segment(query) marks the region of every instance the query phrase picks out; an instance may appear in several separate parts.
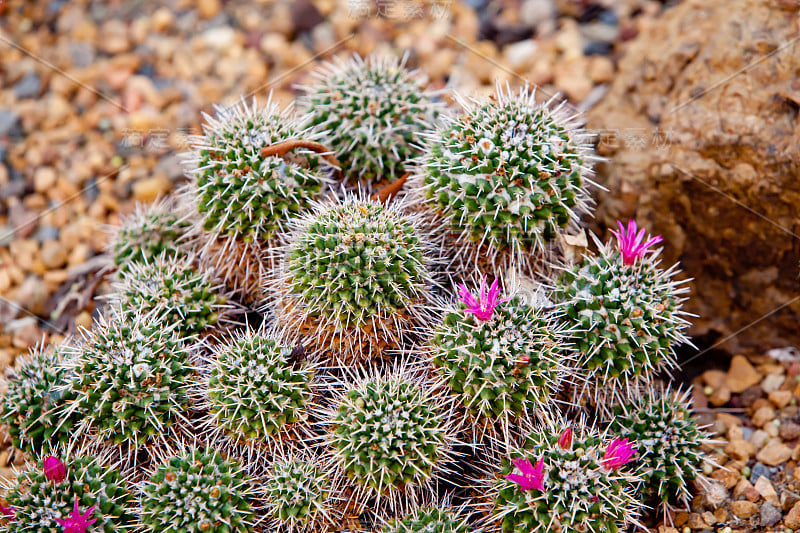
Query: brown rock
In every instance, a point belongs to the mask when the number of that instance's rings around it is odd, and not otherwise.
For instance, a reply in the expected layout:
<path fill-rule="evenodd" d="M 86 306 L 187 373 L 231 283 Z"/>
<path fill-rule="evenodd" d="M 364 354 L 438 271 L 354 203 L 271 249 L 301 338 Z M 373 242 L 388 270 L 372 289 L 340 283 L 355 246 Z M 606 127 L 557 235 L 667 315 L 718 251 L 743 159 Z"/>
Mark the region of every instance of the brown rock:
<path fill-rule="evenodd" d="M 771 481 L 764 476 L 760 476 L 756 482 L 754 487 L 758 494 L 762 497 L 767 501 L 775 503 L 779 502 L 778 501 L 778 497 L 773 485 Z"/>
<path fill-rule="evenodd" d="M 733 490 L 733 497 L 737 499 L 745 495 L 748 490 L 754 490 L 752 484 L 746 479 L 741 479 Z"/>
<path fill-rule="evenodd" d="M 43 243 L 41 251 L 41 260 L 48 269 L 56 269 L 61 267 L 67 262 L 68 256 L 67 252 L 60 242 L 52 240 L 50 240 Z"/>
<path fill-rule="evenodd" d="M 727 378 L 727 374 L 720 370 L 706 370 L 701 376 L 706 385 L 716 388 L 723 386 L 726 382 Z"/>
<path fill-rule="evenodd" d="M 744 440 L 736 440 L 728 443 L 725 449 L 725 452 L 734 459 L 747 460 L 755 453 L 755 448 L 753 444 Z"/>
<path fill-rule="evenodd" d="M 170 183 L 165 179 L 158 177 L 153 177 L 137 181 L 132 188 L 134 198 L 142 202 L 150 202 L 156 199 L 157 197 L 162 196 L 168 192 L 170 188 Z"/>
<path fill-rule="evenodd" d="M 778 390 L 769 393 L 768 398 L 777 408 L 782 408 L 789 404 L 791 400 L 793 395 L 791 391 L 785 390 Z"/>
<path fill-rule="evenodd" d="M 731 391 L 735 393 L 740 393 L 750 387 L 759 383 L 761 376 L 744 356 L 738 355 L 731 360 L 731 364 L 728 372 L 727 383 Z"/>
<path fill-rule="evenodd" d="M 723 427 L 726 431 L 733 427 L 740 426 L 742 422 L 737 416 L 732 415 L 728 413 L 717 413 L 717 421 L 721 423 Z"/>
<path fill-rule="evenodd" d="M 636 216 L 651 231 L 665 236 L 665 264 L 678 260 L 692 282 L 693 296 L 686 306 L 702 318 L 694 321 L 694 332 L 717 331 L 724 335 L 737 332 L 727 340 L 727 348 L 799 345 L 800 300 L 793 300 L 797 294 L 796 212 L 800 201 L 800 169 L 796 79 L 800 64 L 800 55 L 779 47 L 797 36 L 797 9 L 782 9 L 780 3 L 767 0 L 710 0 L 684 2 L 664 11 L 659 20 L 631 42 L 618 66 L 618 73 L 605 99 L 590 112 L 589 127 L 633 137 L 633 142 L 607 146 L 604 155 L 614 155 L 609 164 L 598 168 L 598 179 L 609 191 L 598 195 L 598 220 L 611 228 L 616 220 Z"/>
<path fill-rule="evenodd" d="M 721 482 L 727 489 L 731 489 L 736 486 L 741 476 L 740 472 L 738 470 L 724 469 L 716 469 L 711 475 L 712 478 L 717 480 Z"/>
<path fill-rule="evenodd" d="M 783 422 L 779 428 L 779 434 L 782 439 L 788 441 L 794 440 L 800 438 L 800 425 L 793 422 Z"/>
<path fill-rule="evenodd" d="M 789 460 L 792 455 L 792 450 L 778 439 L 773 439 L 757 453 L 756 459 L 761 462 L 771 466 L 775 466 Z"/>
<path fill-rule="evenodd" d="M 749 501 L 742 500 L 732 502 L 731 509 L 734 515 L 741 519 L 747 519 L 755 515 L 758 511 L 758 506 L 754 503 Z"/>
<path fill-rule="evenodd" d="M 759 408 L 754 414 L 752 418 L 753 424 L 759 427 L 763 427 L 767 423 L 771 421 L 775 418 L 775 412 L 773 408 L 768 406 Z"/>
<path fill-rule="evenodd" d="M 800 528 L 800 502 L 796 502 L 784 519 L 784 525 L 788 528 L 794 530 Z"/>
<path fill-rule="evenodd" d="M 722 406 L 726 404 L 730 401 L 731 395 L 731 391 L 726 385 L 722 385 L 721 387 L 715 388 L 712 394 L 707 398 L 710 404 L 717 407 Z"/>

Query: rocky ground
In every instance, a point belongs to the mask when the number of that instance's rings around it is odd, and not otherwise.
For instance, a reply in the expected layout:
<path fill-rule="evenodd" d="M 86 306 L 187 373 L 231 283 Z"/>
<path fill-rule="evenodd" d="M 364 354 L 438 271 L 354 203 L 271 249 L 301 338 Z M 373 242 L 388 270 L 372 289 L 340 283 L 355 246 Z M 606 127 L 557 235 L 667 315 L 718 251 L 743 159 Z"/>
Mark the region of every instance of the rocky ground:
<path fill-rule="evenodd" d="M 147 202 L 173 189 L 183 178 L 179 158 L 189 134 L 199 132 L 203 112 L 212 112 L 212 104 L 252 96 L 262 99 L 272 90 L 277 99 L 289 103 L 315 61 L 354 52 L 365 54 L 378 50 L 410 50 L 409 63 L 427 72 L 434 87 L 454 87 L 469 92 L 490 91 L 495 79 L 517 85 L 526 80 L 540 86 L 542 96 L 561 92 L 582 111 L 594 107 L 613 81 L 627 42 L 653 27 L 665 6 L 662 2 L 641 0 L 365 1 L 351 0 L 245 1 L 196 0 L 100 2 L 50 0 L 34 2 L 0 0 L 0 209 L 0 367 L 13 365 L 16 356 L 42 340 L 55 342 L 89 324 L 95 310 L 91 297 L 106 290 L 94 274 L 101 267 L 106 225 L 112 225 L 138 201 Z M 800 358 L 781 352 L 783 360 L 734 357 L 729 370 L 709 370 L 694 379 L 699 416 L 711 425 L 721 441 L 712 452 L 722 468 L 708 472 L 718 483 L 698 496 L 694 511 L 673 516 L 678 531 L 800 531 L 800 469 L 795 473 L 800 452 L 800 417 L 797 406 Z M 0 451 L 0 471 L 5 474 L 16 457 L 7 449 Z"/>

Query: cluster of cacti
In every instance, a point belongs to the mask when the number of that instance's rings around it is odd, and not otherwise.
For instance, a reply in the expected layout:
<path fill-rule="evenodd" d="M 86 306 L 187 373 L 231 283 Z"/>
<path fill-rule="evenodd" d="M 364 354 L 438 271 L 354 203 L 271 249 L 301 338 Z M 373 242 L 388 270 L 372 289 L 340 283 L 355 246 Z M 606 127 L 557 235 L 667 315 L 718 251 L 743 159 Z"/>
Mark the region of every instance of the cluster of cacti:
<path fill-rule="evenodd" d="M 406 60 L 388 56 L 372 56 L 365 60 L 355 56 L 348 61 L 335 61 L 324 66 L 315 73 L 315 84 L 305 88 L 306 123 L 321 134 L 323 139 L 335 153 L 345 178 L 371 185 L 383 182 L 393 182 L 406 174 L 410 160 L 420 154 L 421 134 L 429 130 L 442 109 L 434 93 L 425 90 L 423 76 L 418 72 L 405 69 Z"/>
<path fill-rule="evenodd" d="M 143 523 L 147 531 L 177 533 L 183 532 L 202 533 L 211 531 L 231 533 L 251 531 L 254 517 L 250 501 L 254 492 L 251 480 L 239 464 L 226 458 L 216 451 L 193 449 L 187 453 L 169 458 L 164 464 L 158 466 L 143 487 L 141 502 Z"/>
<path fill-rule="evenodd" d="M 709 436 L 690 415 L 691 401 L 689 392 L 651 390 L 634 402 L 616 407 L 614 417 L 609 428 L 612 433 L 627 438 L 638 447 L 640 470 L 643 480 L 643 493 L 650 500 L 654 500 L 666 511 L 672 504 L 677 503 L 688 509 L 691 497 L 688 483 L 694 480 L 705 481 L 702 468 L 706 463 L 711 464 L 711 459 L 701 451 L 701 445 L 710 442 Z"/>
<path fill-rule="evenodd" d="M 463 113 L 446 116 L 438 127 L 426 135 L 426 143 L 414 180 L 419 200 L 436 215 L 437 223 L 450 228 L 445 239 L 459 250 L 458 263 L 475 265 L 488 259 L 489 265 L 517 265 L 526 269 L 532 254 L 540 252 L 568 226 L 576 226 L 580 216 L 588 211 L 589 198 L 586 190 L 592 157 L 588 143 L 590 136 L 580 129 L 563 105 L 537 104 L 534 93 L 524 89 L 517 94 L 499 87 L 492 99 L 479 101 L 458 97 Z"/>
<path fill-rule="evenodd" d="M 672 368 L 676 366 L 673 354 L 674 346 L 688 341 L 681 330 L 689 325 L 681 311 L 682 294 L 689 290 L 673 279 L 677 271 L 675 267 L 665 270 L 659 268 L 657 254 L 648 252 L 648 248 L 661 240 L 659 236 L 644 242 L 644 229 L 637 232 L 636 223 L 632 221 L 626 228 L 619 222 L 618 246 L 597 242 L 600 250 L 598 256 L 588 256 L 580 263 L 564 271 L 555 284 L 554 299 L 562 304 L 568 321 L 577 326 L 572 335 L 574 348 L 580 353 L 580 367 L 588 376 L 587 384 L 579 393 L 579 397 L 594 396 L 596 404 L 607 405 L 635 397 L 639 386 L 647 386 L 662 368 Z"/>
<path fill-rule="evenodd" d="M 11 374 L 0 416 L 15 444 L 41 461 L 22 473 L 0 508 L 0 531 L 112 531 L 321 533 L 368 528 L 386 533 L 613 532 L 636 524 L 644 500 L 686 503 L 690 480 L 699 477 L 705 435 L 690 417 L 686 400 L 649 395 L 657 372 L 674 364 L 673 350 L 684 338 L 683 288 L 673 279 L 677 268 L 661 269 L 636 223 L 617 231 L 618 246 L 604 245 L 575 264 L 556 239 L 588 213 L 592 156 L 586 136 L 563 106 L 536 103 L 532 92 L 499 90 L 494 100 L 460 100 L 462 110 L 446 110 L 401 60 L 369 58 L 322 69 L 307 92 L 304 112 L 243 104 L 218 108 L 186 157 L 189 182 L 180 194 L 126 219 L 107 250 L 119 271 L 91 329 L 60 347 L 37 350 Z M 66 474 L 46 456 L 68 441 L 82 452 L 62 453 Z M 115 457 L 120 470 L 111 469 L 90 454 Z M 593 425 L 563 422 L 593 415 Z M 592 428 L 606 422 L 605 434 Z"/>
<path fill-rule="evenodd" d="M 14 447 L 29 452 L 47 451 L 50 447 L 68 444 L 72 437 L 72 430 L 80 417 L 76 415 L 66 415 L 63 409 L 73 401 L 75 394 L 71 388 L 73 373 L 63 366 L 63 347 L 41 345 L 31 350 L 28 357 L 20 357 L 14 370 L 8 381 L 8 388 L 0 403 L 0 423 L 5 425 Z"/>
<path fill-rule="evenodd" d="M 282 296 L 278 306 L 278 321 L 291 329 L 301 331 L 315 349 L 331 349 L 336 359 L 347 361 L 364 359 L 398 346 L 409 329 L 426 318 L 430 310 L 429 295 L 432 286 L 430 248 L 414 217 L 403 213 L 397 206 L 348 195 L 343 198 L 316 204 L 312 210 L 297 220 L 288 240 L 285 252 L 285 262 L 279 275 L 277 290 Z"/>
<path fill-rule="evenodd" d="M 0 531 L 34 531 L 42 533 L 82 532 L 86 530 L 74 527 L 82 523 L 91 525 L 91 531 L 102 531 L 108 533 L 133 530 L 136 520 L 133 514 L 133 495 L 129 489 L 129 484 L 114 466 L 96 458 L 77 454 L 70 457 L 64 451 L 61 457 L 51 456 L 30 462 L 6 488 L 7 492 L 5 498 L 9 508 L 2 507 L 3 514 L 8 518 L 0 527 Z"/>

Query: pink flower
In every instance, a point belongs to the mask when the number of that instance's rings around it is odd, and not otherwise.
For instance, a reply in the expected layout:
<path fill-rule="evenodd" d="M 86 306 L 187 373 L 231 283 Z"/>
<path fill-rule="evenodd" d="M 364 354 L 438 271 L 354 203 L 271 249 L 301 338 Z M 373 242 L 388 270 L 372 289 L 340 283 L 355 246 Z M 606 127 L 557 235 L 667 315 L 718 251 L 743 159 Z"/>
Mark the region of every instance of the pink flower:
<path fill-rule="evenodd" d="M 15 513 L 14 509 L 5 507 L 1 504 L 0 505 L 0 514 L 2 514 L 2 517 L 5 518 L 13 519 L 15 517 Z"/>
<path fill-rule="evenodd" d="M 611 230 L 617 239 L 619 248 L 623 261 L 627 265 L 633 265 L 637 259 L 643 257 L 648 248 L 660 242 L 663 240 L 661 236 L 654 237 L 643 243 L 645 232 L 643 228 L 637 232 L 637 225 L 634 220 L 630 220 L 627 228 L 619 221 L 617 221 L 619 231 Z"/>
<path fill-rule="evenodd" d="M 544 464 L 542 458 L 537 462 L 535 467 L 531 464 L 529 459 L 515 459 L 511 462 L 520 470 L 521 474 L 510 474 L 504 477 L 518 484 L 522 490 L 530 490 L 537 489 L 544 492 L 544 477 L 543 470 Z"/>
<path fill-rule="evenodd" d="M 572 448 L 573 438 L 573 433 L 571 428 L 567 427 L 559 438 L 558 443 L 561 448 L 565 450 L 569 450 Z"/>
<path fill-rule="evenodd" d="M 44 473 L 47 479 L 56 483 L 58 483 L 64 480 L 66 476 L 66 468 L 62 461 L 60 461 L 57 457 L 49 456 L 44 460 L 43 467 Z"/>
<path fill-rule="evenodd" d="M 637 449 L 632 447 L 627 438 L 623 439 L 617 437 L 607 446 L 602 462 L 603 466 L 608 470 L 613 470 L 621 467 L 632 460 L 633 455 L 636 453 Z"/>
<path fill-rule="evenodd" d="M 486 293 L 486 276 L 482 277 L 480 293 L 477 300 L 462 283 L 459 292 L 460 301 L 468 307 L 464 311 L 474 314 L 480 321 L 488 321 L 491 317 L 496 306 L 503 302 L 510 300 L 510 298 L 497 299 L 500 290 L 498 284 L 499 280 L 496 278 L 489 290 L 488 295 Z"/>
<path fill-rule="evenodd" d="M 65 519 L 55 519 L 63 528 L 63 533 L 85 533 L 88 527 L 98 519 L 87 520 L 87 518 L 91 516 L 96 506 L 92 506 L 86 513 L 82 514 L 79 512 L 78 505 L 78 497 L 76 494 L 73 513 Z"/>

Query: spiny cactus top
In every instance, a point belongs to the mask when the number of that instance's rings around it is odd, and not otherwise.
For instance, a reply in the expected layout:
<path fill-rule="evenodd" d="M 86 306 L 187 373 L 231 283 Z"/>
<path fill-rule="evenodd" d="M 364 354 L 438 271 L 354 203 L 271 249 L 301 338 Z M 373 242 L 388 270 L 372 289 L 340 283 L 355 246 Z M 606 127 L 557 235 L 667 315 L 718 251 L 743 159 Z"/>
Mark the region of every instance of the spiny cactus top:
<path fill-rule="evenodd" d="M 84 342 L 75 348 L 68 364 L 75 371 L 72 387 L 77 399 L 67 410 L 81 409 L 85 414 L 84 423 L 97 430 L 101 438 L 134 446 L 142 445 L 151 437 L 163 439 L 167 429 L 186 410 L 185 388 L 192 370 L 187 360 L 187 351 L 174 327 L 145 316 L 132 318 L 113 313 L 109 319 L 96 322 L 91 332 L 86 332 Z"/>
<path fill-rule="evenodd" d="M 459 517 L 449 510 L 430 507 L 419 509 L 402 517 L 389 521 L 382 529 L 382 533 L 467 533 L 469 528 L 465 520 Z"/>
<path fill-rule="evenodd" d="M 41 533 L 62 533 L 66 531 L 85 531 L 81 529 L 65 529 L 67 525 L 77 526 L 92 521 L 89 531 L 102 531 L 108 533 L 133 530 L 134 522 L 130 507 L 132 498 L 128 485 L 116 469 L 104 465 L 95 458 L 80 455 L 68 457 L 63 454 L 58 461 L 63 468 L 63 472 L 59 471 L 57 476 L 47 474 L 42 460 L 30 464 L 17 477 L 16 483 L 12 485 L 6 497 L 14 518 L 1 527 L 0 531 L 35 531 Z"/>
<path fill-rule="evenodd" d="M 286 317 L 300 329 L 306 329 L 316 344 L 327 347 L 336 341 L 352 348 L 366 344 L 373 348 L 395 343 L 403 333 L 404 325 L 425 315 L 428 308 L 426 300 L 431 282 L 428 266 L 428 245 L 412 217 L 403 215 L 396 203 L 387 206 L 370 200 L 349 196 L 344 199 L 316 204 L 314 210 L 298 221 L 287 246 L 285 266 L 279 289 L 286 293 Z"/>
<path fill-rule="evenodd" d="M 73 427 L 80 416 L 76 414 L 71 416 L 64 413 L 64 407 L 74 400 L 75 395 L 71 388 L 72 372 L 62 365 L 64 347 L 46 347 L 42 345 L 32 350 L 27 358 L 19 357 L 16 367 L 9 378 L 7 391 L 0 402 L 0 422 L 8 426 L 8 433 L 15 447 L 28 452 L 37 452 L 46 451 L 59 444 L 66 444 L 70 441 Z"/>
<path fill-rule="evenodd" d="M 243 533 L 252 531 L 253 514 L 250 508 L 250 500 L 253 491 L 250 480 L 238 464 L 211 450 L 193 450 L 181 456 L 169 458 L 166 463 L 158 467 L 143 488 L 142 504 L 142 521 L 148 531 L 156 533 Z"/>
<path fill-rule="evenodd" d="M 396 57 L 372 55 L 365 60 L 357 56 L 349 60 L 329 63 L 315 73 L 316 84 L 306 88 L 306 121 L 323 134 L 335 152 L 346 177 L 371 184 L 382 181 L 394 181 L 405 174 L 407 161 L 418 154 L 419 134 L 431 127 L 441 108 L 434 100 L 434 94 L 425 90 L 425 80 L 417 70 L 410 71 L 405 68 L 405 58 L 399 61 Z"/>
<path fill-rule="evenodd" d="M 480 252 L 495 257 L 499 254 L 512 259 L 514 263 L 525 262 L 529 253 L 539 251 L 562 230 L 588 211 L 589 198 L 586 191 L 591 159 L 587 136 L 562 105 L 537 104 L 533 93 L 525 89 L 515 94 L 498 86 L 496 97 L 485 101 L 469 100 L 458 96 L 464 112 L 444 119 L 439 127 L 428 135 L 424 153 L 420 158 L 418 175 L 413 180 L 425 203 L 442 217 L 454 232 L 451 238 L 459 247 L 470 240 L 480 244 L 462 251 L 474 262 Z"/>
<path fill-rule="evenodd" d="M 332 427 L 329 437 L 330 451 L 334 460 L 357 485 L 354 490 L 367 496 L 387 497 L 392 508 L 401 492 L 428 488 L 430 478 L 448 462 L 452 440 L 452 431 L 450 427 L 449 404 L 440 394 L 429 387 L 427 382 L 400 368 L 384 375 L 376 375 L 349 386 L 336 400 L 328 421 Z"/>
<path fill-rule="evenodd" d="M 293 355 L 296 347 L 285 343 L 274 333 L 249 331 L 230 342 L 214 348 L 215 356 L 208 380 L 207 393 L 212 424 L 233 438 L 254 445 L 263 445 L 269 447 L 286 431 L 307 418 L 309 404 L 312 397 L 312 382 L 315 369 L 306 361 L 295 361 Z"/>
<path fill-rule="evenodd" d="M 616 439 L 612 441 L 606 436 L 585 428 L 561 429 L 551 427 L 531 433 L 523 448 L 512 453 L 511 460 L 502 462 L 500 477 L 493 481 L 490 493 L 490 523 L 499 522 L 503 533 L 541 533 L 553 531 L 572 532 L 615 533 L 626 524 L 635 523 L 641 505 L 636 499 L 633 485 L 638 479 L 629 472 L 628 463 L 634 450 L 627 442 Z"/>
<path fill-rule="evenodd" d="M 306 158 L 307 152 L 302 149 L 282 157 L 277 155 L 262 157 L 261 148 L 292 140 L 313 140 L 313 135 L 299 126 L 291 108 L 281 109 L 270 98 L 264 107 L 257 107 L 255 99 L 250 107 L 244 101 L 229 107 L 216 106 L 216 117 L 206 116 L 205 135 L 194 138 L 194 151 L 188 157 L 196 183 L 186 191 L 201 216 L 203 229 L 217 236 L 249 242 L 270 238 L 291 217 L 307 206 L 309 201 L 322 189 L 326 179 L 318 169 L 315 157 Z"/>
<path fill-rule="evenodd" d="M 644 480 L 644 494 L 662 504 L 677 502 L 688 507 L 691 498 L 687 482 L 702 476 L 702 467 L 705 461 L 701 446 L 709 440 L 709 436 L 690 415 L 690 392 L 651 391 L 637 401 L 615 408 L 615 417 L 608 428 L 610 432 L 630 439 L 638 447 L 638 455 Z"/>
<path fill-rule="evenodd" d="M 162 199 L 146 206 L 137 203 L 134 214 L 124 218 L 121 224 L 113 233 L 109 242 L 108 249 L 112 259 L 122 272 L 126 272 L 131 263 L 149 261 L 163 254 L 176 258 L 187 245 L 180 240 L 188 233 L 191 223 L 173 199 Z"/>
<path fill-rule="evenodd" d="M 619 246 L 598 243 L 599 253 L 594 257 L 588 256 L 580 263 L 565 271 L 557 281 L 554 297 L 562 305 L 569 320 L 576 328 L 574 343 L 581 356 L 580 364 L 597 382 L 597 388 L 626 397 L 631 381 L 640 380 L 649 381 L 654 373 L 664 365 L 674 368 L 673 345 L 689 341 L 681 331 L 688 326 L 680 307 L 684 299 L 680 296 L 688 290 L 672 278 L 678 273 L 676 265 L 664 271 L 658 267 L 657 253 L 651 253 L 640 244 L 644 233 L 640 231 L 638 239 L 629 240 L 626 233 L 619 233 Z M 631 222 L 632 233 L 636 234 L 635 222 Z M 658 241 L 650 240 L 647 246 Z"/>
<path fill-rule="evenodd" d="M 465 308 L 449 311 L 443 322 L 435 331 L 431 344 L 434 365 L 471 416 L 469 422 L 478 433 L 485 431 L 484 424 L 500 421 L 500 429 L 507 433 L 509 429 L 517 426 L 513 419 L 548 412 L 559 384 L 569 370 L 568 364 L 571 354 L 566 351 L 562 326 L 543 309 L 528 305 L 522 296 L 498 299 L 497 279 L 486 294 L 486 280 L 484 276 L 478 298 L 472 295 L 467 287 L 461 285 L 460 296 Z M 481 420 L 480 428 L 474 425 L 475 416 Z"/>
<path fill-rule="evenodd" d="M 133 321 L 136 315 L 151 315 L 153 320 L 176 326 L 180 334 L 187 337 L 197 335 L 216 325 L 225 307 L 226 298 L 219 293 L 223 290 L 214 280 L 211 272 L 199 269 L 190 254 L 172 258 L 163 254 L 148 261 L 130 264 L 124 278 L 114 284 L 115 291 L 109 299 L 115 305 Z"/>
<path fill-rule="evenodd" d="M 274 530 L 291 533 L 328 531 L 335 528 L 336 513 L 332 504 L 331 480 L 312 458 L 302 454 L 279 454 L 272 463 L 266 475 L 265 488 L 265 497 Z"/>

